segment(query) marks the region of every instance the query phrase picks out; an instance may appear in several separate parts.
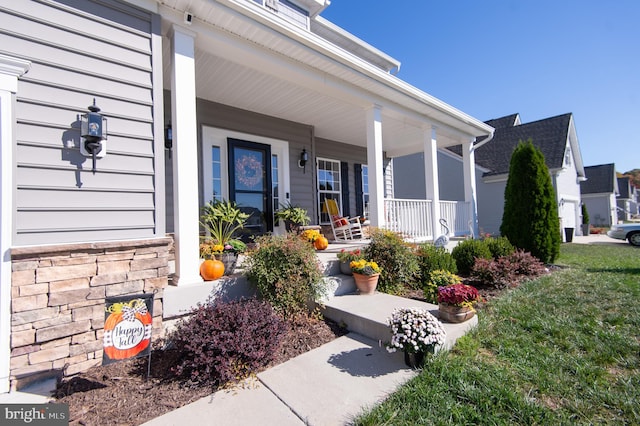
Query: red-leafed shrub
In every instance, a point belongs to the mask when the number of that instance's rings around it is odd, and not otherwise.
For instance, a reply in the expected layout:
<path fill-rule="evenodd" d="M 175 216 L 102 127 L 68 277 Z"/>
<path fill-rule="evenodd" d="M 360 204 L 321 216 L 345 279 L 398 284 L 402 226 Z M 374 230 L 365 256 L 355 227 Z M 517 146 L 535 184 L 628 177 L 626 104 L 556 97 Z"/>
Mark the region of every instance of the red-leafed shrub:
<path fill-rule="evenodd" d="M 477 258 L 472 268 L 470 276 L 472 280 L 485 286 L 500 289 L 505 288 L 510 285 L 515 285 L 518 281 L 518 277 L 512 264 L 505 258 L 500 258 L 497 260 L 493 260 L 481 258 Z"/>
<path fill-rule="evenodd" d="M 521 277 L 530 278 L 535 278 L 547 272 L 545 265 L 537 258 L 530 253 L 523 250 L 515 250 L 517 251 L 506 257 L 513 266 L 516 274 Z"/>
<path fill-rule="evenodd" d="M 500 288 L 504 288 L 508 286 L 514 286 L 524 279 L 533 278 L 537 277 L 545 273 L 546 269 L 543 263 L 529 253 L 521 250 L 517 250 L 510 255 L 501 257 L 496 260 L 492 260 L 477 258 L 471 272 L 472 280 L 488 287 Z"/>
<path fill-rule="evenodd" d="M 210 303 L 196 307 L 188 318 L 182 321 L 171 335 L 171 339 L 180 353 L 179 362 L 173 369 L 175 374 L 186 379 L 193 384 L 211 384 L 218 385 L 242 380 L 271 362 L 287 330 L 287 324 L 275 314 L 271 306 L 266 302 L 255 299 L 237 301 Z"/>

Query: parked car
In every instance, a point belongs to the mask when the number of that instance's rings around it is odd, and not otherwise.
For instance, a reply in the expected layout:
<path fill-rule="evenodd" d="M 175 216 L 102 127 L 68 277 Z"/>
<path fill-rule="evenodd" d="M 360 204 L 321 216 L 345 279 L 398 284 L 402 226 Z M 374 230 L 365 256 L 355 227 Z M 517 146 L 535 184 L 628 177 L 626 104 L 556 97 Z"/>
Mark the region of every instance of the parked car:
<path fill-rule="evenodd" d="M 629 243 L 634 246 L 640 246 L 640 223 L 629 223 L 625 224 L 619 224 L 613 225 L 607 233 L 608 236 L 612 238 L 624 240 L 628 240 Z"/>

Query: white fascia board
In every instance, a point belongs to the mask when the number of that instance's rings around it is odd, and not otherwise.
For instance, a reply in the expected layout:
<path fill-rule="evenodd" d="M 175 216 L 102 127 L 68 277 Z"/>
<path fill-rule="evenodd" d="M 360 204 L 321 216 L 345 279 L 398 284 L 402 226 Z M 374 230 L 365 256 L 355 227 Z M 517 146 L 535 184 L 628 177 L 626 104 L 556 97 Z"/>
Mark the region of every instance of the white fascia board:
<path fill-rule="evenodd" d="M 484 177 L 484 175 L 482 178 L 483 182 L 489 184 L 489 183 L 506 182 L 508 179 L 508 174 L 502 174 L 500 175 L 496 175 Z"/>
<path fill-rule="evenodd" d="M 219 0 L 219 3 L 228 7 L 248 19 L 258 22 L 287 37 L 298 42 L 323 55 L 346 66 L 349 70 L 354 71 L 378 82 L 386 87 L 402 94 L 410 100 L 417 101 L 427 107 L 435 110 L 455 119 L 460 122 L 459 130 L 472 136 L 481 136 L 493 133 L 493 128 L 485 123 L 430 95 L 350 53 L 328 42 L 307 30 L 303 29 L 292 24 L 263 8 L 255 2 L 240 0 Z M 204 0 L 196 0 L 206 6 L 212 5 Z M 421 110 L 417 112 L 427 114 Z"/>
<path fill-rule="evenodd" d="M 345 38 L 355 43 L 379 56 L 389 63 L 393 64 L 395 68 L 399 71 L 401 64 L 401 62 L 392 57 L 345 30 L 322 17 L 319 16 L 315 18 L 315 22 L 323 26 Z"/>
<path fill-rule="evenodd" d="M 577 173 L 579 178 L 586 178 L 584 169 L 584 165 L 578 140 L 573 115 L 573 113 L 570 118 L 569 127 L 569 134 L 568 136 L 573 158 Z"/>

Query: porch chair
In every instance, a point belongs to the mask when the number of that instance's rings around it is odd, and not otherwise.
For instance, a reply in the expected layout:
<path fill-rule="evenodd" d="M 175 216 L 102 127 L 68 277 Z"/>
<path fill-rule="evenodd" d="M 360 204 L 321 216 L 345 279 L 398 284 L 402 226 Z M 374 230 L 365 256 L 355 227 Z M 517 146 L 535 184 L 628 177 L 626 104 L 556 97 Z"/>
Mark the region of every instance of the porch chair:
<path fill-rule="evenodd" d="M 325 201 L 326 212 L 330 215 L 330 221 L 335 241 L 345 241 L 363 238 L 363 233 L 359 217 L 345 217 L 341 215 L 336 201 L 328 198 Z"/>

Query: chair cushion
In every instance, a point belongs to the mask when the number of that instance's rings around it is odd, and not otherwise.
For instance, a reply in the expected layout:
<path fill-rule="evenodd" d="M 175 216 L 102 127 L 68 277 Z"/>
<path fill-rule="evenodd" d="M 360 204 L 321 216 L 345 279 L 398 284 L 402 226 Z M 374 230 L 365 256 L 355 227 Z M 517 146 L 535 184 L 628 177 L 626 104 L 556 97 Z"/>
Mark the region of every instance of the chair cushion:
<path fill-rule="evenodd" d="M 331 217 L 334 227 L 340 227 L 348 225 L 348 221 L 344 218 L 341 217 L 337 215 L 334 215 Z"/>

